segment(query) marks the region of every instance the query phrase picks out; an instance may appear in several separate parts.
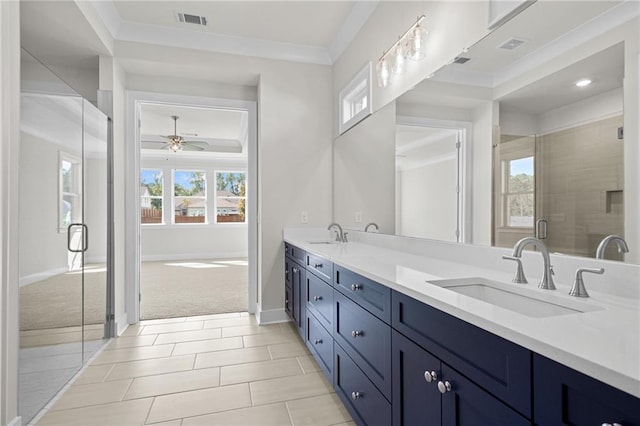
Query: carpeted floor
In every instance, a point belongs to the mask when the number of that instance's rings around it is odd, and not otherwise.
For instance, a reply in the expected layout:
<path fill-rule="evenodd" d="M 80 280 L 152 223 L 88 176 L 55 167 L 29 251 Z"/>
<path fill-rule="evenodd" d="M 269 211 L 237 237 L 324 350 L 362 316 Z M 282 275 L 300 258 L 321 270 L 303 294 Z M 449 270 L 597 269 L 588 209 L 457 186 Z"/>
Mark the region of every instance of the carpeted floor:
<path fill-rule="evenodd" d="M 237 260 L 199 260 L 179 261 L 143 262 L 141 268 L 141 319 L 145 320 L 149 319 L 168 318 L 231 312 L 242 312 L 247 311 L 248 294 L 248 268 L 246 258 Z"/>
<path fill-rule="evenodd" d="M 246 258 L 238 260 L 204 260 L 149 262 L 143 262 L 141 266 L 141 319 L 169 318 L 231 312 L 247 311 L 248 289 L 248 270 Z M 21 330 L 34 330 L 77 326 L 81 324 L 82 290 L 79 273 L 64 273 L 20 288 L 20 318 Z M 103 265 L 89 265 L 85 272 L 85 324 L 99 324 L 104 321 L 106 300 L 105 289 L 106 272 Z"/>

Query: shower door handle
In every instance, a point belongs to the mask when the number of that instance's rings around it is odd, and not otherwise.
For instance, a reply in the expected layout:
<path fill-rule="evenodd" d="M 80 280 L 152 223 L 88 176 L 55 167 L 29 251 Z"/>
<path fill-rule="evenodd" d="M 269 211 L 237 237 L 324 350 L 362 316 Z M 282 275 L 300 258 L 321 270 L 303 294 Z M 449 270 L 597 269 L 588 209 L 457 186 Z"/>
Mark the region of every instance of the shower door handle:
<path fill-rule="evenodd" d="M 88 228 L 86 224 L 82 223 L 73 223 L 68 225 L 67 232 L 67 239 L 68 251 L 75 253 L 86 252 L 88 249 Z M 73 249 L 71 246 L 72 231 L 74 227 L 82 227 L 82 247 L 79 249 Z"/>
<path fill-rule="evenodd" d="M 536 238 L 541 239 L 539 240 L 546 239 L 548 236 L 548 224 L 547 220 L 543 219 L 540 219 L 536 221 Z"/>

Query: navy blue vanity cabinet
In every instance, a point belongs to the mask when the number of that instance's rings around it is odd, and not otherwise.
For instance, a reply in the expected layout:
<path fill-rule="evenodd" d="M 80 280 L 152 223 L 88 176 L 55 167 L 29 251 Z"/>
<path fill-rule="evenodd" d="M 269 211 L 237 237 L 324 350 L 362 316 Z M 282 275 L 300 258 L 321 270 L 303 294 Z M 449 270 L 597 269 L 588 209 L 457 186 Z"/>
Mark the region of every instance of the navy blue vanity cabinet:
<path fill-rule="evenodd" d="M 333 335 L 337 346 L 339 345 L 352 359 L 387 399 L 391 401 L 391 327 L 383 322 L 353 301 L 340 293 L 334 292 L 334 322 Z"/>
<path fill-rule="evenodd" d="M 355 422 L 360 425 L 378 426 L 387 426 L 392 425 L 392 417 L 391 404 L 351 358 L 339 345 L 334 344 L 334 387 L 337 394 L 347 408 Z"/>
<path fill-rule="evenodd" d="M 388 287 L 353 272 L 336 264 L 335 269 L 334 287 L 339 291 L 354 301 L 374 315 L 386 323 L 390 325 L 391 315 L 391 291 Z"/>
<path fill-rule="evenodd" d="M 531 418 L 531 375 L 532 355 L 530 351 L 524 348 L 403 294 L 393 291 L 392 296 L 392 327 L 397 330 L 437 357 L 444 361 L 482 388 L 519 412 L 527 418 Z"/>
<path fill-rule="evenodd" d="M 494 425 L 498 426 L 507 425 L 511 426 L 530 425 L 530 421 L 472 382 L 442 361 L 397 332 L 393 330 L 392 356 L 393 360 L 393 424 L 399 426 L 418 425 L 487 426 Z"/>
<path fill-rule="evenodd" d="M 313 312 L 318 320 L 327 331 L 332 331 L 333 327 L 333 307 L 334 299 L 333 295 L 334 291 L 332 286 L 310 272 L 306 277 L 306 299 L 307 309 Z"/>
<path fill-rule="evenodd" d="M 306 266 L 309 271 L 315 274 L 320 278 L 330 283 L 331 283 L 333 275 L 333 268 L 334 266 L 332 262 L 322 257 L 316 255 L 310 254 L 306 254 Z"/>
<path fill-rule="evenodd" d="M 305 341 L 306 345 L 311 351 L 319 365 L 329 381 L 333 384 L 333 370 L 334 340 L 331 332 L 327 331 L 314 314 L 312 310 L 307 310 L 306 325 L 307 335 Z"/>
<path fill-rule="evenodd" d="M 302 337 L 305 338 L 306 334 L 305 302 L 306 300 L 306 272 L 304 264 L 305 255 L 304 251 L 288 243 L 285 243 L 285 311 L 291 318 Z"/>
<path fill-rule="evenodd" d="M 570 425 L 605 425 L 640 426 L 640 399 L 535 353 L 533 361 L 534 393 L 534 423 L 541 426 Z"/>

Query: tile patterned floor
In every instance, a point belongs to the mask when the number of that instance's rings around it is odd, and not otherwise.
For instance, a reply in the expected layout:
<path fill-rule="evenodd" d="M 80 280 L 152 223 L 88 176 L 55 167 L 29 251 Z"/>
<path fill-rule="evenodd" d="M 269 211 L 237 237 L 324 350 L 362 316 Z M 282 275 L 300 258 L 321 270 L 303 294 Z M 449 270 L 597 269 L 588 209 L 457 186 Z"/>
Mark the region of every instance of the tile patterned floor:
<path fill-rule="evenodd" d="M 182 426 L 239 425 L 353 425 L 351 418 L 291 324 L 257 325 L 255 317 L 244 313 L 236 313 L 172 319 L 144 321 L 127 329 L 122 337 L 112 340 L 75 381 L 51 406 L 48 412 L 37 421 L 37 425 L 125 426 L 130 425 Z"/>

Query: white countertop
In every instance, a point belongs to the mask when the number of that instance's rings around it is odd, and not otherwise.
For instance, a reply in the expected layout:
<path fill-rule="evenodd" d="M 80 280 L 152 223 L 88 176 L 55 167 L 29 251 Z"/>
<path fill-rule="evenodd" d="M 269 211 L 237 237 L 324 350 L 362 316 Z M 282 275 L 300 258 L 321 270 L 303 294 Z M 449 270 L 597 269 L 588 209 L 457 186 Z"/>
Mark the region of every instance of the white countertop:
<path fill-rule="evenodd" d="M 409 253 L 357 242 L 325 244 L 311 244 L 313 240 L 295 236 L 285 236 L 286 241 L 308 252 L 327 258 L 335 263 L 454 316 L 631 394 L 640 398 L 640 305 L 638 300 L 601 293 L 588 286 L 591 297 L 586 299 L 572 297 L 567 294 L 571 285 L 556 282 L 557 291 L 541 290 L 536 287 L 537 280 L 529 279 L 529 284 L 524 286 L 526 292 L 531 292 L 541 299 L 563 301 L 569 305 L 576 303 L 597 308 L 595 311 L 540 318 L 534 318 L 457 293 L 429 282 L 434 280 L 470 277 L 480 277 L 519 287 L 511 283 L 512 273 L 465 264 L 464 258 L 455 262 Z M 585 283 L 590 278 L 585 273 Z"/>

